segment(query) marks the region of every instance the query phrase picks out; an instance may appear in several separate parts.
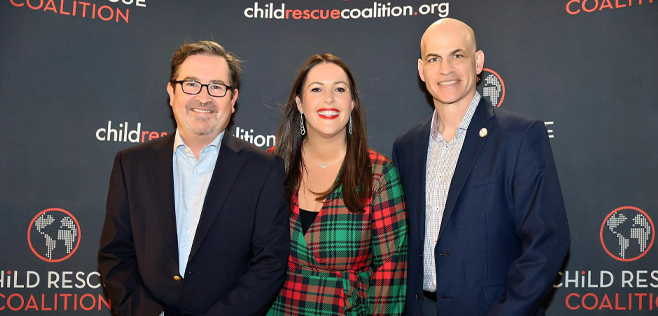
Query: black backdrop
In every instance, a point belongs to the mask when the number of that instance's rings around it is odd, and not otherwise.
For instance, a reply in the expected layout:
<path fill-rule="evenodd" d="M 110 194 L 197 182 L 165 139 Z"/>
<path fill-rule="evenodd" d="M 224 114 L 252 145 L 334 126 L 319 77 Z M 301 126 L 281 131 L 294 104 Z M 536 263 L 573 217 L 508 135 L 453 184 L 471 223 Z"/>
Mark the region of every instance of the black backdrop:
<path fill-rule="evenodd" d="M 416 71 L 420 37 L 426 27 L 440 17 L 451 16 L 472 25 L 487 59 L 480 91 L 499 105 L 545 121 L 550 133 L 571 227 L 573 245 L 547 310 L 549 315 L 647 315 L 658 312 L 658 249 L 652 249 L 655 231 L 651 218 L 658 219 L 658 147 L 655 139 L 658 116 L 658 62 L 658 1 L 643 0 L 478 1 L 468 0 L 434 3 L 428 0 L 382 2 L 358 0 L 272 1 L 36 0 L 0 0 L 0 212 L 0 314 L 109 315 L 96 272 L 96 255 L 112 159 L 117 151 L 175 130 L 165 88 L 172 52 L 185 41 L 215 39 L 244 60 L 244 72 L 237 109 L 229 131 L 264 147 L 270 146 L 297 68 L 313 53 L 330 52 L 344 59 L 355 74 L 367 113 L 370 146 L 388 156 L 395 138 L 430 115 L 432 109 Z"/>

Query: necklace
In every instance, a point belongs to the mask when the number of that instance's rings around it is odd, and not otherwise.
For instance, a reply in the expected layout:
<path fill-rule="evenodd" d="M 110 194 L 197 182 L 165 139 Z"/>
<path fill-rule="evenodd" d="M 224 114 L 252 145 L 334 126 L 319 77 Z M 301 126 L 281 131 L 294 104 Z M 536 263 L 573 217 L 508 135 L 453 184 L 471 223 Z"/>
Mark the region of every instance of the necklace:
<path fill-rule="evenodd" d="M 305 151 L 305 147 L 303 146 L 302 145 L 302 150 L 305 155 L 312 161 L 319 164 L 322 169 L 326 169 L 327 165 L 331 165 L 334 164 L 343 159 L 345 154 L 343 153 L 342 157 L 339 158 L 331 162 L 326 163 L 320 162 L 314 159 Z"/>

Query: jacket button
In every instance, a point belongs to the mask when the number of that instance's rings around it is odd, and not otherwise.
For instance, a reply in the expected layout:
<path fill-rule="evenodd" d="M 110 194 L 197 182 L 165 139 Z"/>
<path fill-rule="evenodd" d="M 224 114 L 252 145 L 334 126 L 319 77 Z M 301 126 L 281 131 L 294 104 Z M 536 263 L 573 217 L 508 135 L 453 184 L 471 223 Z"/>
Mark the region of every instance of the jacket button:
<path fill-rule="evenodd" d="M 416 293 L 415 297 L 418 301 L 419 299 L 419 295 L 417 294 Z"/>
<path fill-rule="evenodd" d="M 176 281 L 180 281 L 183 279 L 179 276 L 177 275 L 172 278 Z"/>

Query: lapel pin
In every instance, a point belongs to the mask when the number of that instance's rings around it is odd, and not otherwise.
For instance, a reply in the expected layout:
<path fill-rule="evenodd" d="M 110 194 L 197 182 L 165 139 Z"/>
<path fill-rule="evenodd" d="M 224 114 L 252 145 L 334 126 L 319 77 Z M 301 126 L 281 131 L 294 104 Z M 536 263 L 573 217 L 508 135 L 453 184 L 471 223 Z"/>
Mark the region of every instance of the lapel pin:
<path fill-rule="evenodd" d="M 481 130 L 480 128 L 479 135 L 480 137 L 484 137 L 487 136 L 488 132 L 486 128 L 482 128 Z"/>

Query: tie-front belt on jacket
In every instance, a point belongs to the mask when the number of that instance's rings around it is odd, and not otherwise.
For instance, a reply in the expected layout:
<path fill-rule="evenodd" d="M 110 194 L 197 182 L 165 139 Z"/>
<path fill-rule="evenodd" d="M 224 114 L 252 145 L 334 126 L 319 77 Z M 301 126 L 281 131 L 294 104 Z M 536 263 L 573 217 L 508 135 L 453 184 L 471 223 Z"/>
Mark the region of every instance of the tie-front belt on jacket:
<path fill-rule="evenodd" d="M 369 267 L 359 270 L 329 270 L 316 267 L 300 266 L 294 264 L 289 266 L 290 279 L 293 280 L 301 280 L 308 285 L 316 285 L 325 287 L 325 293 L 318 293 L 318 295 L 340 295 L 344 302 L 345 310 L 346 311 L 365 303 L 368 293 L 370 278 L 372 271 Z"/>

